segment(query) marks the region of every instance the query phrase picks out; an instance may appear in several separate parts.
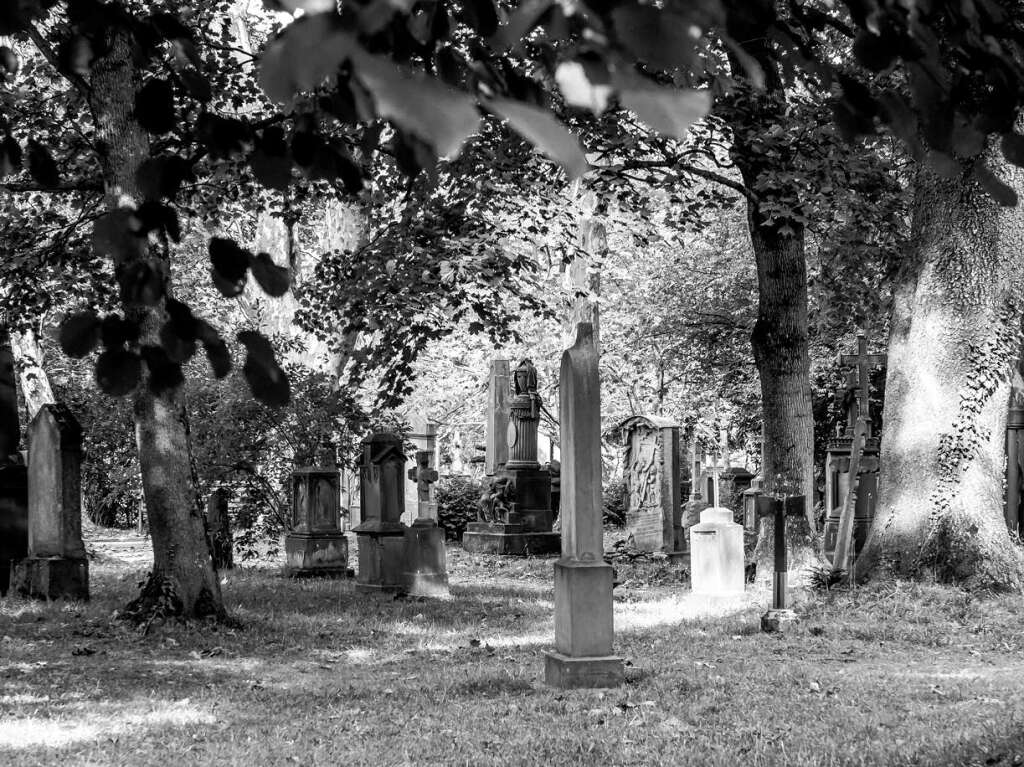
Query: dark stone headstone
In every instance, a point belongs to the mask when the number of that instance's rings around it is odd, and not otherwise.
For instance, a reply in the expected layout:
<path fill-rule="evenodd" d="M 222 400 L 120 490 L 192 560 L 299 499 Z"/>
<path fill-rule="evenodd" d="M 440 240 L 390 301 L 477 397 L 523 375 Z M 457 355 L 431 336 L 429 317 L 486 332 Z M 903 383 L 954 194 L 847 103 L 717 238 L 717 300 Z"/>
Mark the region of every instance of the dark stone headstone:
<path fill-rule="evenodd" d="M 21 465 L 10 464 L 0 466 L 0 596 L 5 595 L 9 587 L 12 562 L 25 558 L 28 553 L 28 481 L 27 468 Z"/>
<path fill-rule="evenodd" d="M 218 488 L 212 492 L 208 499 L 206 516 L 211 545 L 211 550 L 214 566 L 220 570 L 233 568 L 233 541 L 229 513 L 229 491 L 223 488 Z"/>

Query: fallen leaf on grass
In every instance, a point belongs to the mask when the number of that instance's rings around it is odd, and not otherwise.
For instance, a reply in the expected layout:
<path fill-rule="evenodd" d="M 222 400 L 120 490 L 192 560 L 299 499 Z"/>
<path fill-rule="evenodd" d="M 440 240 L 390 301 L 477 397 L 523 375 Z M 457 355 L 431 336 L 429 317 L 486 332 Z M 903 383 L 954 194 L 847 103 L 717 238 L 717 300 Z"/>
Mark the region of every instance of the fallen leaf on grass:
<path fill-rule="evenodd" d="M 85 646 L 81 646 L 73 649 L 71 654 L 74 656 L 86 656 L 95 654 L 96 650 L 90 647 Z"/>

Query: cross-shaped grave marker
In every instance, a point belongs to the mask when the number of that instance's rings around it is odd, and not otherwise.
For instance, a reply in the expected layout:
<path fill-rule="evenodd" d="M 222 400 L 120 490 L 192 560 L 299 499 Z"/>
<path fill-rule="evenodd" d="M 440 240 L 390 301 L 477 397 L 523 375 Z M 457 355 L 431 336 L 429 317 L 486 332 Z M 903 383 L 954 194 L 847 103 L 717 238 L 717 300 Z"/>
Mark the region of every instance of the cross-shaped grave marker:
<path fill-rule="evenodd" d="M 763 631 L 770 632 L 782 631 L 785 625 L 795 620 L 795 613 L 787 607 L 786 593 L 789 567 L 786 543 L 786 518 L 792 516 L 798 517 L 805 515 L 805 497 L 800 495 L 781 498 L 765 496 L 756 498 L 758 517 L 771 516 L 774 520 L 774 565 L 772 606 L 762 617 L 761 626 Z"/>
<path fill-rule="evenodd" d="M 418 521 L 430 520 L 432 522 L 436 522 L 436 506 L 433 502 L 431 495 L 431 485 L 439 479 L 439 473 L 430 464 L 434 454 L 429 450 L 417 450 L 415 456 L 415 464 L 407 473 L 408 478 L 417 483 L 418 503 Z"/>
<path fill-rule="evenodd" d="M 846 380 L 855 384 L 856 398 L 858 411 L 857 416 L 867 419 L 869 426 L 867 437 L 871 437 L 870 424 L 870 373 L 872 368 L 885 366 L 887 359 L 887 355 L 883 353 L 869 354 L 867 350 L 868 341 L 866 336 L 863 332 L 857 334 L 857 352 L 853 354 L 839 354 L 839 366 L 855 368 L 856 374 L 855 381 Z M 856 418 L 852 418 L 849 423 L 849 427 L 854 426 Z"/>

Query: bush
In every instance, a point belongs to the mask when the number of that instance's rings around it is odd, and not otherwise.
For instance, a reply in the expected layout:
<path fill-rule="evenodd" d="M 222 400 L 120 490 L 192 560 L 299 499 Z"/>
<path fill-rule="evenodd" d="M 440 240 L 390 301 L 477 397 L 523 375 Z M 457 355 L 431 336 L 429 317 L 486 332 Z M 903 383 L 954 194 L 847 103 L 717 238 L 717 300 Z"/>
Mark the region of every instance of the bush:
<path fill-rule="evenodd" d="M 438 509 L 438 523 L 444 528 L 447 539 L 460 541 L 468 523 L 476 521 L 478 502 L 483 491 L 482 484 L 476 480 L 464 477 L 447 477 L 439 480 L 435 486 L 436 498 Z"/>
<path fill-rule="evenodd" d="M 603 519 L 604 523 L 619 527 L 623 527 L 626 523 L 625 514 L 625 483 L 620 479 L 609 483 L 602 489 L 602 497 Z"/>

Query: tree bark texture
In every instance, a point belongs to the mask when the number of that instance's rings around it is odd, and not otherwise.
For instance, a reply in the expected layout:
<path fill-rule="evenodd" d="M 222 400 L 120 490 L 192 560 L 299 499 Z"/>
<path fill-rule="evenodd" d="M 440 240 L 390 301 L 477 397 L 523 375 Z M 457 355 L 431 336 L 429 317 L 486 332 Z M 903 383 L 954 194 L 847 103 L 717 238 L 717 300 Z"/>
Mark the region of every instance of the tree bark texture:
<path fill-rule="evenodd" d="M 1000 206 L 969 176 L 944 181 L 922 169 L 917 178 L 912 227 L 912 249 L 896 291 L 890 335 L 876 516 L 863 551 L 856 564 L 858 578 L 873 575 L 917 576 L 928 574 L 975 589 L 1020 590 L 1024 585 L 1024 556 L 1009 536 L 1003 513 L 1006 419 L 1012 372 L 1020 351 L 1024 261 L 1024 201 L 1014 208 Z M 987 159 L 997 174 L 1019 192 L 1024 191 L 1024 172 L 991 154 Z"/>
<path fill-rule="evenodd" d="M 142 618 L 167 615 L 194 617 L 224 614 L 219 583 L 211 559 L 204 521 L 196 493 L 195 477 L 191 469 L 191 453 L 185 396 L 182 387 L 165 388 L 157 395 L 150 386 L 148 372 L 135 392 L 133 410 L 144 497 L 154 552 L 154 567 L 140 597 L 128 606 L 127 614 Z M 93 114 L 109 207 L 138 204 L 140 197 L 135 173 L 149 154 L 148 137 L 135 120 L 132 112 L 140 75 L 134 63 L 131 37 L 118 31 L 107 54 L 92 64 L 90 106 Z M 167 315 L 161 307 L 132 306 L 125 306 L 125 311 L 141 320 L 141 343 L 159 345 L 159 330 Z M 150 248 L 150 257 L 160 257 L 156 248 Z"/>
<path fill-rule="evenodd" d="M 11 346 L 18 378 L 25 401 L 27 412 L 27 422 L 31 422 L 43 405 L 55 403 L 55 398 L 48 377 L 43 366 L 43 351 L 33 330 L 29 330 L 11 333 Z"/>

